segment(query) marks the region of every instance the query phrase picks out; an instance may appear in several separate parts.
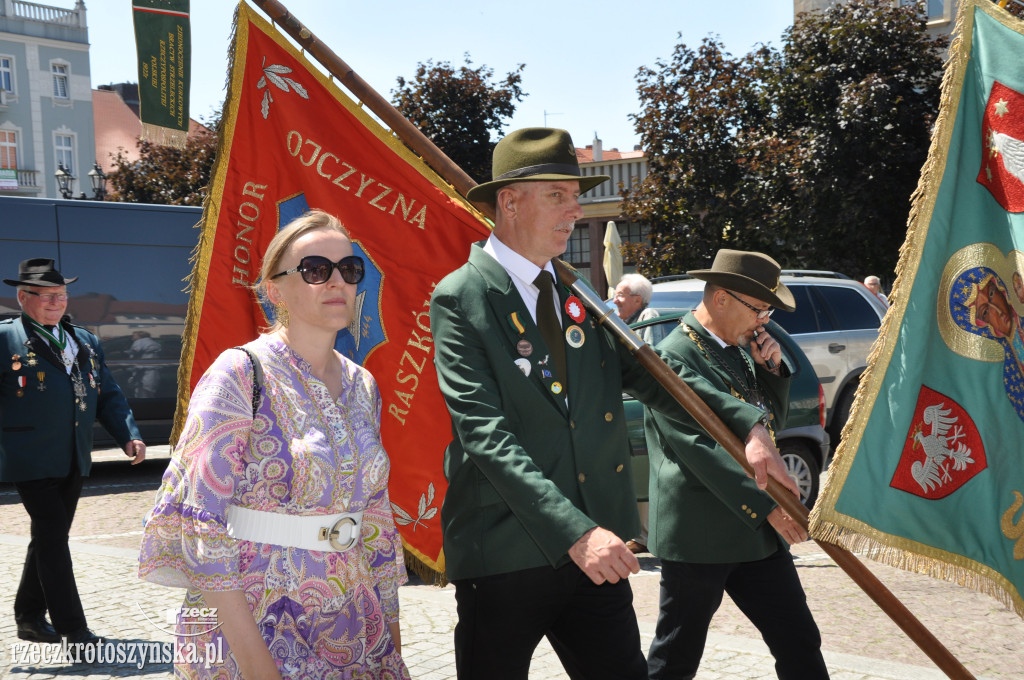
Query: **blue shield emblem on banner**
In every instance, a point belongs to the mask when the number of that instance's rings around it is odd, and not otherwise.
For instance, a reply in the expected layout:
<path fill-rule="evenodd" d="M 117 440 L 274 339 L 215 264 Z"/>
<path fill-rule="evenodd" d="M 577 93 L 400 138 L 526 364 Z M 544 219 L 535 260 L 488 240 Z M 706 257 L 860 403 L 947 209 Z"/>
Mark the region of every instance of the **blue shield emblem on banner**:
<path fill-rule="evenodd" d="M 354 254 L 363 258 L 365 265 L 365 277 L 357 286 L 352 320 L 348 328 L 339 331 L 335 343 L 335 348 L 339 353 L 361 365 L 373 350 L 388 340 L 383 326 L 380 302 L 384 276 L 371 254 L 364 249 L 357 239 L 352 242 Z M 304 195 L 300 194 L 279 204 L 279 230 L 292 221 L 310 210 Z M 261 305 L 268 321 L 272 323 L 276 320 L 276 314 L 273 306 L 263 301 Z"/>

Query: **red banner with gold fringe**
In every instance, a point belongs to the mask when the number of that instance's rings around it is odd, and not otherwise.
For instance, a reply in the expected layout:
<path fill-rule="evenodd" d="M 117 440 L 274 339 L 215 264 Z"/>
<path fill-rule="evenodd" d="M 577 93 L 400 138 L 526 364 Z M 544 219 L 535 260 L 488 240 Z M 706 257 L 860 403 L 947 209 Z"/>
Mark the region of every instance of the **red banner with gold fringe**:
<path fill-rule="evenodd" d="M 182 424 L 190 392 L 215 357 L 225 349 L 251 340 L 267 324 L 268 312 L 256 302 L 249 288 L 257 279 L 263 251 L 279 228 L 312 207 L 337 215 L 352 234 L 354 251 L 366 261 L 366 275 L 358 288 L 353 326 L 339 333 L 336 348 L 371 371 L 378 382 L 383 402 L 382 437 L 392 463 L 389 495 L 407 551 L 432 571 L 444 573 L 439 511 L 446 487 L 442 466 L 443 452 L 451 436 L 450 421 L 435 378 L 428 306 L 433 287 L 443 276 L 467 261 L 470 244 L 489 235 L 487 221 L 395 137 L 364 112 L 271 25 L 243 3 L 239 5 L 229 87 L 218 157 L 195 264 L 179 381 L 175 439 Z"/>

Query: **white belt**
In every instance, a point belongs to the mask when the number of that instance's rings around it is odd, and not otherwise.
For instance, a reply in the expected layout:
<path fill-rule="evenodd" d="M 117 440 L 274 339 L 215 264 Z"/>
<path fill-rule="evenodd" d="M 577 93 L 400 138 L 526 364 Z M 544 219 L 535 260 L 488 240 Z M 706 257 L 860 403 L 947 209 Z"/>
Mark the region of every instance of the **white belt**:
<path fill-rule="evenodd" d="M 343 552 L 351 547 L 359 540 L 363 513 L 341 513 L 330 515 L 297 516 L 257 510 L 232 505 L 227 508 L 227 534 L 236 539 L 317 551 L 334 551 Z"/>

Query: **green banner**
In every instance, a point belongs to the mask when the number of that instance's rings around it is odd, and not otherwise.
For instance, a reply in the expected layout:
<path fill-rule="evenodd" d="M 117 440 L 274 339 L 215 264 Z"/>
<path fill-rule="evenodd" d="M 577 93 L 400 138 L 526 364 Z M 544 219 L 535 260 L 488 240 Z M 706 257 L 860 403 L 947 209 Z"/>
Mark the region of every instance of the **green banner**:
<path fill-rule="evenodd" d="M 17 172 L 15 169 L 0 169 L 0 190 L 9 191 L 13 191 L 18 189 Z"/>
<path fill-rule="evenodd" d="M 143 129 L 142 139 L 165 145 L 184 147 L 189 125 L 190 49 L 189 0 L 134 0 L 132 7 L 138 59 L 139 91 Z"/>
<path fill-rule="evenodd" d="M 901 252 L 892 304 L 871 357 L 824 491 L 811 516 L 812 535 L 899 567 L 960 583 L 995 596 L 1024 617 L 1024 277 L 1024 59 L 1024 23 L 988 0 L 964 0 L 945 78 L 938 122 L 911 212 L 907 238 Z"/>

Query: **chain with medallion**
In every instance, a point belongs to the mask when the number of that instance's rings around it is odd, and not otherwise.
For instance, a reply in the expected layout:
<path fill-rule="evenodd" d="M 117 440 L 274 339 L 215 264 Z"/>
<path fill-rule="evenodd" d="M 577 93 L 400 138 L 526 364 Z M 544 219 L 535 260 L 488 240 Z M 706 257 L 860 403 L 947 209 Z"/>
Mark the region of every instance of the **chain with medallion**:
<path fill-rule="evenodd" d="M 742 360 L 746 363 L 749 370 L 743 371 L 744 375 L 739 375 L 727 359 L 720 352 L 703 341 L 689 325 L 682 323 L 682 328 L 701 351 L 708 363 L 717 363 L 724 367 L 727 372 L 733 379 L 733 384 L 729 384 L 732 395 L 759 408 L 771 419 L 771 413 L 764 396 L 757 384 L 756 377 L 749 365 L 749 359 L 744 351 L 738 347 L 735 348 L 740 352 Z M 774 440 L 774 429 L 769 421 L 768 428 Z"/>
<path fill-rule="evenodd" d="M 81 373 L 81 369 L 75 359 L 77 357 L 68 357 L 66 353 L 62 351 L 58 355 L 62 363 L 69 372 L 77 404 L 80 411 L 87 410 L 86 400 L 87 392 Z"/>

